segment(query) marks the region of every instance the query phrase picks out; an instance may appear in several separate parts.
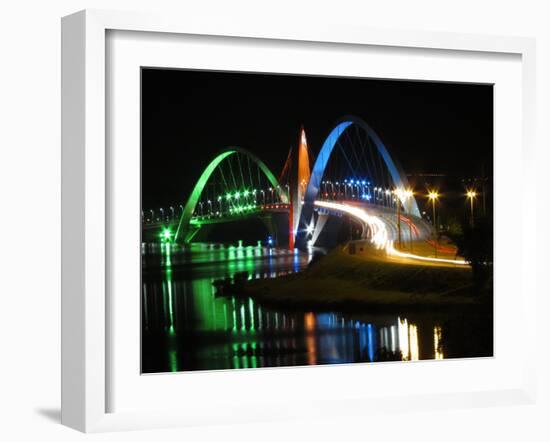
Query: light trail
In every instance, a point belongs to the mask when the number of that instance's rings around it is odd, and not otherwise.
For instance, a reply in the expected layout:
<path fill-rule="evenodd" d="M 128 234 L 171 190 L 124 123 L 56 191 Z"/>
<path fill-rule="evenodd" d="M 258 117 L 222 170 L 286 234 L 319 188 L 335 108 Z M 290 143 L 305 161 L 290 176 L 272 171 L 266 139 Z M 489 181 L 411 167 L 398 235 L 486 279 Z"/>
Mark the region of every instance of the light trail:
<path fill-rule="evenodd" d="M 430 257 L 426 257 L 418 255 L 407 253 L 401 252 L 395 249 L 393 245 L 393 241 L 389 241 L 386 247 L 386 251 L 391 255 L 417 260 L 420 260 L 430 262 L 446 263 L 450 264 L 463 265 L 469 265 L 468 261 L 462 260 L 457 260 L 441 258 Z"/>
<path fill-rule="evenodd" d="M 390 256 L 394 256 L 427 262 L 442 263 L 458 265 L 469 265 L 468 261 L 431 257 L 427 257 L 399 251 L 395 249 L 393 242 L 390 238 L 384 222 L 379 217 L 369 214 L 363 209 L 345 204 L 317 200 L 315 203 L 316 206 L 339 211 L 344 212 L 359 219 L 368 225 L 372 233 L 371 243 L 378 249 L 384 249 Z"/>

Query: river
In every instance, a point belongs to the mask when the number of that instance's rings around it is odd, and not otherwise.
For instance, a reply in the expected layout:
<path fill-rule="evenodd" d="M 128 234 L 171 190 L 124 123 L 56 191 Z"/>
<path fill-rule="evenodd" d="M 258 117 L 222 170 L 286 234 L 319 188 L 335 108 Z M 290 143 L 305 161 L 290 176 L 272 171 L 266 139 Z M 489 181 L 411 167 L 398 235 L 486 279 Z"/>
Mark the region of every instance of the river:
<path fill-rule="evenodd" d="M 492 321 L 485 312 L 413 312 L 377 313 L 368 311 L 302 311 L 262 305 L 252 298 L 218 296 L 212 282 L 244 272 L 251 278 L 271 278 L 303 270 L 313 255 L 257 245 L 253 246 L 194 243 L 183 248 L 169 244 L 151 244 L 142 246 L 142 372 L 147 373 L 310 365 L 405 360 L 444 359 L 448 358 L 492 356 Z"/>

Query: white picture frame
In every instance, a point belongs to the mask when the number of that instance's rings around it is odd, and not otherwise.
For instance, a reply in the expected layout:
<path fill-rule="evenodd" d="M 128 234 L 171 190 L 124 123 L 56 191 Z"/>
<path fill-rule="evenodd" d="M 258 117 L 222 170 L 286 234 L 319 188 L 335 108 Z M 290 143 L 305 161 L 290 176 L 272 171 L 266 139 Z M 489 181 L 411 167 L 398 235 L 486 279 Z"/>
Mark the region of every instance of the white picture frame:
<path fill-rule="evenodd" d="M 226 422 L 282 419 L 288 417 L 367 413 L 373 410 L 429 409 L 510 404 L 533 403 L 536 391 L 534 347 L 535 324 L 524 319 L 519 325 L 525 338 L 524 358 L 517 379 L 502 388 L 485 390 L 481 388 L 454 394 L 432 392 L 428 394 L 379 397 L 375 403 L 366 396 L 332 398 L 326 401 L 312 400 L 309 413 L 294 410 L 287 412 L 280 407 L 251 407 L 241 403 L 236 409 L 242 411 L 242 419 L 222 410 L 207 416 L 198 406 L 196 413 L 174 408 L 154 411 L 109 411 L 109 392 L 113 387 L 109 380 L 112 358 L 108 329 L 112 319 L 107 290 L 109 285 L 107 268 L 109 235 L 108 222 L 108 166 L 106 122 L 108 117 L 106 71 L 108 53 L 105 35 L 112 31 L 161 33 L 165 35 L 194 36 L 281 41 L 286 43 L 337 44 L 341 47 L 373 46 L 380 49 L 401 48 L 405 51 L 419 49 L 475 54 L 481 59 L 487 54 L 507 54 L 519 57 L 521 65 L 521 118 L 516 122 L 521 128 L 521 147 L 522 173 L 526 177 L 534 166 L 535 41 L 527 38 L 380 30 L 328 24 L 301 26 L 242 21 L 228 23 L 212 22 L 191 17 L 169 17 L 96 10 L 86 10 L 63 18 L 62 29 L 62 423 L 84 432 L 206 424 L 213 422 Z M 534 231 L 526 228 L 526 221 L 535 218 L 536 192 L 525 192 L 520 218 L 521 290 L 520 303 L 524 318 L 536 316 L 535 270 L 526 265 L 528 256 L 534 256 Z M 241 380 L 252 372 L 241 371 Z M 362 369 L 361 364 L 354 367 L 355 374 Z M 285 370 L 292 377 L 291 368 Z"/>

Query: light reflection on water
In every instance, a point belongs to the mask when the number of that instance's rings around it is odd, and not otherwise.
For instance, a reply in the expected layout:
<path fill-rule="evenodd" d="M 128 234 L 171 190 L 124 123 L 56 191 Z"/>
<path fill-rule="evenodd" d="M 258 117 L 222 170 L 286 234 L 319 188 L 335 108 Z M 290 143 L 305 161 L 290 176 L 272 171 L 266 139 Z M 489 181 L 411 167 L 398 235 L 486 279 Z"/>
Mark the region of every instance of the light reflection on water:
<path fill-rule="evenodd" d="M 142 324 L 143 330 L 142 372 L 153 372 L 328 364 L 398 360 L 444 359 L 442 340 L 444 331 L 437 315 L 413 318 L 395 314 L 370 314 L 366 312 L 343 313 L 335 311 L 323 312 L 286 310 L 259 304 L 251 297 L 222 297 L 216 295 L 215 280 L 232 276 L 236 273 L 247 272 L 250 278 L 269 278 L 299 271 L 307 266 L 312 255 L 259 247 L 225 247 L 216 245 L 194 244 L 189 249 L 176 251 L 168 244 L 151 246 L 143 250 Z"/>

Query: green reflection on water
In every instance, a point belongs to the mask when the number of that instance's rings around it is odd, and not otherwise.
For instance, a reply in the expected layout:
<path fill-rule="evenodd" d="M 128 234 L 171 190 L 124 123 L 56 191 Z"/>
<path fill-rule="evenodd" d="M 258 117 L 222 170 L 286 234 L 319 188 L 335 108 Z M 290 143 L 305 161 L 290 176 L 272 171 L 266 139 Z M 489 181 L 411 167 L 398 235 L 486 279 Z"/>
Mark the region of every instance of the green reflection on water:
<path fill-rule="evenodd" d="M 253 332 L 255 331 L 254 312 L 255 311 L 254 307 L 254 303 L 252 299 L 253 298 L 249 298 L 249 304 L 250 324 L 250 331 Z"/>
<path fill-rule="evenodd" d="M 169 334 L 169 349 L 168 353 L 169 365 L 170 371 L 174 372 L 178 372 L 178 363 L 177 342 L 176 335 L 174 329 L 170 327 Z"/>
<path fill-rule="evenodd" d="M 241 331 L 246 331 L 246 325 L 245 312 L 245 308 L 244 304 L 241 304 L 240 310 L 241 318 Z"/>
<path fill-rule="evenodd" d="M 162 286 L 163 288 L 163 297 L 167 298 L 167 303 L 169 320 L 168 339 L 168 360 L 170 371 L 174 372 L 178 372 L 178 364 L 177 341 L 174 325 L 173 296 L 172 289 L 173 285 L 172 276 L 171 249 L 170 242 L 164 243 L 165 269 L 165 280 Z"/>
<path fill-rule="evenodd" d="M 232 316 L 233 322 L 232 329 L 233 333 L 236 333 L 237 331 L 237 326 L 236 307 L 236 302 L 234 297 L 231 298 L 232 306 Z"/>

